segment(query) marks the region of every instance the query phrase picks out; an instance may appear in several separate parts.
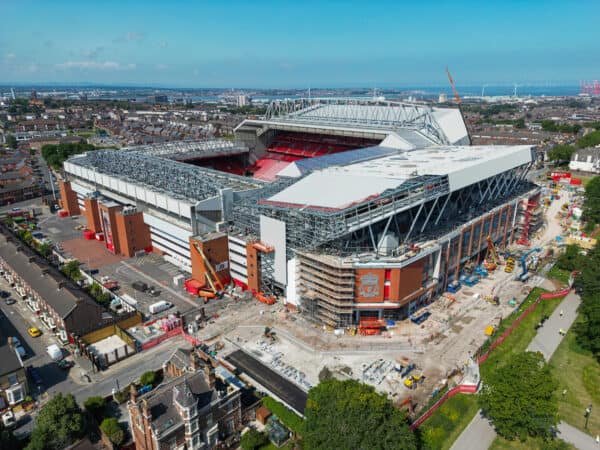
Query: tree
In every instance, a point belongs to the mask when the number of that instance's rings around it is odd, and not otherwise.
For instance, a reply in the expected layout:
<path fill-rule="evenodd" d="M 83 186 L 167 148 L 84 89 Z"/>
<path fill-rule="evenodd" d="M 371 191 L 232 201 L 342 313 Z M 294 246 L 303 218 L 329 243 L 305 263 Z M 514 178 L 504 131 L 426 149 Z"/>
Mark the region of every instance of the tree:
<path fill-rule="evenodd" d="M 490 374 L 480 395 L 480 405 L 486 414 L 493 422 L 496 429 L 501 436 L 511 440 L 518 438 L 523 440 L 528 436 L 537 436 L 547 438 L 551 436 L 551 427 L 558 423 L 558 404 L 555 394 L 558 384 L 553 376 L 550 368 L 540 353 L 527 352 L 510 355 L 506 363 Z"/>
<path fill-rule="evenodd" d="M 17 149 L 18 147 L 18 142 L 15 136 L 11 134 L 6 137 L 6 145 L 11 148 L 13 149 Z"/>
<path fill-rule="evenodd" d="M 408 425 L 406 416 L 392 405 L 386 397 L 376 392 L 373 387 L 351 380 L 340 381 L 335 379 L 326 379 L 310 390 L 305 411 L 306 418 L 302 432 L 304 448 L 308 450 L 317 449 L 349 449 L 372 448 L 375 444 L 378 449 L 417 449 L 417 440 Z"/>
<path fill-rule="evenodd" d="M 266 434 L 262 432 L 260 432 L 253 428 L 252 428 L 242 435 L 240 445 L 243 450 L 254 450 L 260 448 L 268 443 L 268 438 Z"/>
<path fill-rule="evenodd" d="M 580 265 L 582 261 L 582 257 L 580 254 L 581 249 L 576 245 L 572 244 L 566 246 L 565 252 L 558 257 L 556 264 L 560 269 L 569 271 L 573 271 L 580 268 Z"/>
<path fill-rule="evenodd" d="M 117 419 L 113 417 L 111 417 L 103 420 L 100 426 L 101 430 L 107 435 L 111 442 L 118 446 L 123 442 L 124 436 L 124 432 Z"/>
<path fill-rule="evenodd" d="M 106 406 L 106 402 L 104 398 L 100 396 L 92 396 L 85 400 L 84 405 L 85 409 L 91 414 L 98 420 L 102 415 Z"/>
<path fill-rule="evenodd" d="M 523 118 L 519 118 L 514 121 L 514 124 L 515 128 L 520 129 L 524 129 L 526 125 L 525 124 L 525 119 Z"/>
<path fill-rule="evenodd" d="M 70 261 L 63 265 L 62 270 L 64 274 L 70 278 L 75 281 L 79 280 L 82 276 L 79 269 L 80 265 L 79 261 L 75 260 L 70 260 Z"/>
<path fill-rule="evenodd" d="M 570 161 L 572 155 L 575 150 L 573 146 L 569 145 L 557 145 L 550 150 L 548 154 L 548 158 L 552 161 Z"/>
<path fill-rule="evenodd" d="M 47 258 L 51 255 L 52 251 L 52 246 L 48 243 L 43 243 L 38 246 L 38 250 L 41 255 L 45 258 Z"/>
<path fill-rule="evenodd" d="M 85 422 L 83 414 L 72 394 L 63 395 L 60 392 L 41 408 L 36 420 L 36 425 L 32 433 L 30 442 L 25 450 L 60 450 L 74 442 L 85 435 Z"/>
<path fill-rule="evenodd" d="M 156 373 L 153 371 L 148 371 L 144 373 L 143 373 L 140 378 L 140 384 L 143 386 L 149 385 L 153 385 L 156 380 Z"/>
<path fill-rule="evenodd" d="M 585 198 L 583 206 L 583 214 L 582 219 L 588 222 L 586 231 L 591 231 L 595 228 L 596 224 L 600 224 L 600 177 L 596 176 L 590 180 L 585 189 Z"/>
<path fill-rule="evenodd" d="M 596 130 L 585 135 L 579 139 L 578 139 L 576 143 L 576 147 L 581 148 L 592 147 L 596 146 L 600 144 L 600 130 Z"/>
<path fill-rule="evenodd" d="M 41 154 L 48 165 L 56 169 L 62 168 L 63 162 L 71 156 L 77 154 L 93 150 L 96 148 L 93 145 L 84 143 L 63 143 L 58 145 L 52 144 L 47 144 L 41 147 Z"/>

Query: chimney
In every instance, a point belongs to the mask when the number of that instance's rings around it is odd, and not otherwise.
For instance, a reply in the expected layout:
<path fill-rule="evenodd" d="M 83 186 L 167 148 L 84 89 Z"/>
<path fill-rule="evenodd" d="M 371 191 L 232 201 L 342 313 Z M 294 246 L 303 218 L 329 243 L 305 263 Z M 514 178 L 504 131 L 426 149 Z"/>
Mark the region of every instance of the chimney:
<path fill-rule="evenodd" d="M 137 399 L 137 390 L 134 384 L 130 384 L 130 400 L 132 403 L 136 403 Z"/>
<path fill-rule="evenodd" d="M 205 377 L 208 385 L 211 390 L 215 388 L 216 382 L 214 371 L 214 370 L 210 364 L 208 364 L 204 366 Z"/>

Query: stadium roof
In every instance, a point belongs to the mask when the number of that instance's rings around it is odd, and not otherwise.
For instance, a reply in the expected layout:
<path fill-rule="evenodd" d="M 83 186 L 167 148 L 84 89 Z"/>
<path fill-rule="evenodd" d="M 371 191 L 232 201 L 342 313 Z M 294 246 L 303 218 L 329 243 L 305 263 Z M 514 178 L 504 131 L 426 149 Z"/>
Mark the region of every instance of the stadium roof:
<path fill-rule="evenodd" d="M 267 199 L 265 203 L 270 203 L 300 208 L 307 207 L 342 209 L 381 195 L 387 190 L 397 188 L 407 181 L 426 175 L 443 175 L 448 177 L 450 191 L 455 191 L 471 184 L 531 162 L 533 159 L 532 146 L 459 146 L 457 147 L 435 147 L 398 153 L 347 165 L 330 166 L 312 173 Z"/>
<path fill-rule="evenodd" d="M 177 141 L 124 148 L 121 151 L 133 152 L 149 156 L 154 156 L 181 161 L 185 160 L 217 157 L 248 153 L 249 149 L 243 142 L 224 139 L 206 139 L 208 140 L 186 141 Z"/>
<path fill-rule="evenodd" d="M 318 99 L 301 99 L 277 101 L 270 103 L 263 123 L 273 123 L 328 127 L 336 127 L 393 132 L 411 131 L 408 141 L 414 141 L 415 147 L 434 145 L 464 145 L 469 143 L 468 133 L 460 111 L 453 108 L 433 108 L 424 104 L 385 101 L 380 99 L 316 98 Z"/>

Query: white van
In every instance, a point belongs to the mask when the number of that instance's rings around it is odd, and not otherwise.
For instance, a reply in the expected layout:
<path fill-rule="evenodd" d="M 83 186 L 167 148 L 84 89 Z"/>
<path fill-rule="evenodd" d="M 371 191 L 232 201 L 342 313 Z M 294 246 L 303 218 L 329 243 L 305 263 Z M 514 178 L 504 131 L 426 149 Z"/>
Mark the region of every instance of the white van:
<path fill-rule="evenodd" d="M 172 303 L 165 301 L 160 301 L 155 303 L 154 303 L 149 306 L 149 310 L 151 314 L 156 314 L 166 310 L 172 307 L 173 305 Z"/>
<path fill-rule="evenodd" d="M 51 358 L 54 361 L 60 361 L 63 357 L 61 348 L 57 345 L 53 344 L 47 347 L 47 353 Z"/>

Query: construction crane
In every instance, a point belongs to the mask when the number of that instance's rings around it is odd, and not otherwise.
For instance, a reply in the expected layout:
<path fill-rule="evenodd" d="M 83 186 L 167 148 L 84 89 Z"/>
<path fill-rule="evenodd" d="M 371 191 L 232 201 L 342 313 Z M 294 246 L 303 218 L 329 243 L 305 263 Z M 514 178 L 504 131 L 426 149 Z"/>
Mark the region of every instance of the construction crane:
<path fill-rule="evenodd" d="M 204 263 L 207 270 L 205 275 L 212 292 L 216 296 L 220 296 L 224 290 L 224 286 L 216 273 L 212 265 L 197 242 L 194 242 L 193 245 L 195 249 L 201 257 Z M 200 292 L 201 297 L 207 295 L 201 295 L 205 292 Z"/>
<path fill-rule="evenodd" d="M 499 265 L 500 264 L 500 260 L 496 249 L 492 241 L 491 236 L 488 236 L 486 239 L 488 247 L 488 256 L 491 256 L 492 260 L 494 264 Z"/>
<path fill-rule="evenodd" d="M 446 66 L 446 71 L 455 99 L 456 104 L 459 105 L 460 103 L 460 98 L 457 91 L 452 77 L 450 73 L 448 68 Z"/>

